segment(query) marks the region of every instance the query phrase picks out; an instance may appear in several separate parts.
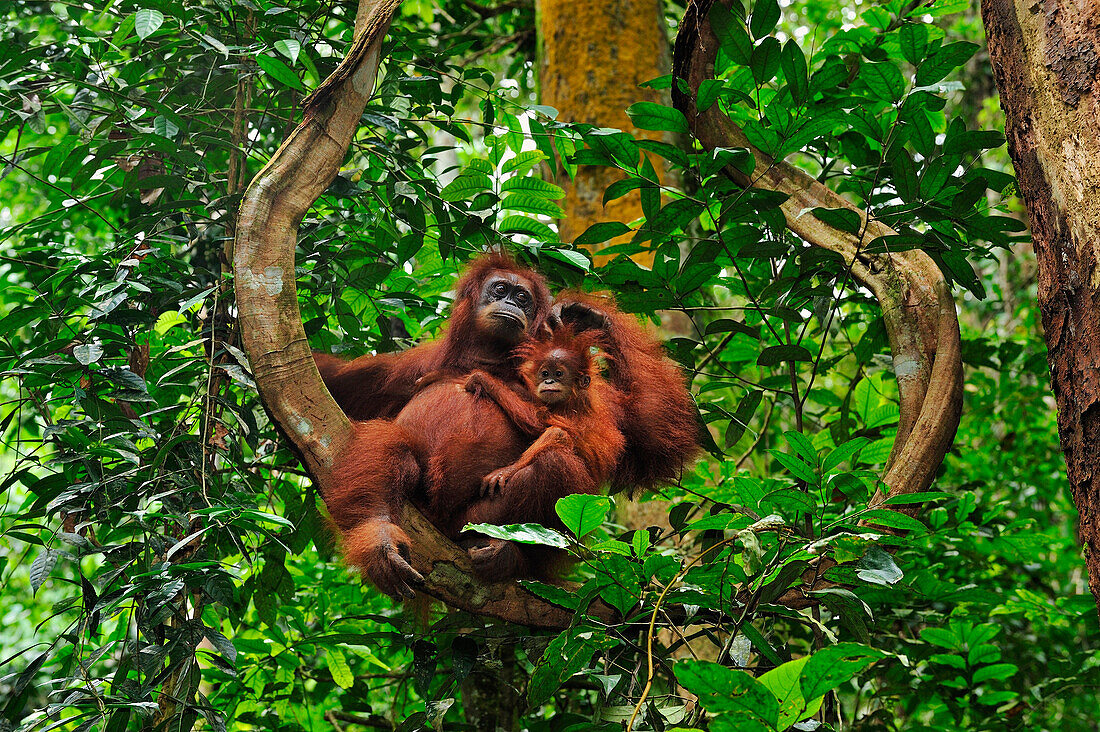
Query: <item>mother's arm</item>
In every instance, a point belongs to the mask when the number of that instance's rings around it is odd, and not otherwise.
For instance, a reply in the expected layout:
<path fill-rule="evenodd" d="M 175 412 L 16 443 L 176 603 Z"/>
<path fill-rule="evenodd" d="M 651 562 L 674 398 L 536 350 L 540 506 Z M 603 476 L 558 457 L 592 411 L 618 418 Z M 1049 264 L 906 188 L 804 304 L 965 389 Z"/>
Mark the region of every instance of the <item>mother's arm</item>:
<path fill-rule="evenodd" d="M 313 356 L 323 381 L 337 403 L 349 418 L 358 421 L 379 418 L 393 418 L 411 398 L 417 389 L 416 380 L 436 367 L 439 342 L 429 342 L 400 353 L 363 356 L 349 361 L 330 354 L 314 351 Z"/>
<path fill-rule="evenodd" d="M 552 315 L 580 330 L 597 328 L 603 332 L 603 347 L 609 357 L 608 374 L 610 383 L 624 395 L 619 427 L 626 441 L 625 450 L 612 474 L 612 487 L 621 490 L 650 489 L 660 484 L 677 482 L 686 464 L 699 452 L 700 433 L 697 411 L 685 378 L 679 367 L 666 356 L 661 343 L 644 329 L 634 316 L 621 312 L 609 296 L 566 291 L 556 299 Z"/>

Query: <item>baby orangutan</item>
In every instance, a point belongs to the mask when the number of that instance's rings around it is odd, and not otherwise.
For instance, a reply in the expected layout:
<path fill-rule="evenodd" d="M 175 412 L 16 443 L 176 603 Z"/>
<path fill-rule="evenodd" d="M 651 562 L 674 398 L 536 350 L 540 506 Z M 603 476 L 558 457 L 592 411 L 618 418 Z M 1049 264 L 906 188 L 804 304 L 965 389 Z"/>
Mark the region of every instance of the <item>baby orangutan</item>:
<path fill-rule="evenodd" d="M 561 325 L 547 338 L 524 342 L 515 352 L 522 361 L 519 370 L 528 391 L 523 395 L 484 371 L 475 371 L 466 378 L 465 389 L 494 401 L 522 432 L 537 438 L 514 463 L 489 473 L 482 481 L 482 499 L 468 506 L 462 519 L 467 523 L 507 524 L 536 522 L 551 528 L 564 529 L 555 511 L 556 500 L 573 493 L 595 494 L 607 480 L 624 450 L 624 438 L 618 427 L 621 394 L 601 376 L 594 352 L 599 338 L 595 332 L 574 333 L 568 325 Z M 546 547 L 522 547 L 496 538 L 468 550 L 478 573 L 495 580 L 530 574 L 538 567 L 550 568 L 559 562 L 549 561 Z"/>

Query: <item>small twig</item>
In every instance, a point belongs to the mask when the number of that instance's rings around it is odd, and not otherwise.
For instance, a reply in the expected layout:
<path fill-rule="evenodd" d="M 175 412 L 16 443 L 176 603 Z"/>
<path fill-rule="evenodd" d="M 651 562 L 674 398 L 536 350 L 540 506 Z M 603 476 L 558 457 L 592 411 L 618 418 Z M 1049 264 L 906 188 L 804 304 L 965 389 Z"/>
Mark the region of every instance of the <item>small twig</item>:
<path fill-rule="evenodd" d="M 374 714 L 367 716 L 356 715 L 338 711 L 330 711 L 325 714 L 327 720 L 338 730 L 342 732 L 338 722 L 340 721 L 378 729 L 392 730 L 396 728 L 390 721 L 379 715 Z"/>
<path fill-rule="evenodd" d="M 774 411 L 775 401 L 769 402 L 769 408 L 763 423 L 757 433 L 756 437 L 746 451 L 735 463 L 737 469 L 739 470 L 743 465 L 753 454 L 759 445 L 770 423 L 770 420 Z"/>

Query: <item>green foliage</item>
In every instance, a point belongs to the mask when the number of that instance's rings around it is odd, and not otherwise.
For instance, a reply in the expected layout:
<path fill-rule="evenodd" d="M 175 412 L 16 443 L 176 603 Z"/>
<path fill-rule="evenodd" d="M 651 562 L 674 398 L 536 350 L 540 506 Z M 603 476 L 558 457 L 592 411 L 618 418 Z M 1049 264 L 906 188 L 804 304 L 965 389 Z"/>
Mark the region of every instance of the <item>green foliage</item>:
<path fill-rule="evenodd" d="M 439 332 L 460 264 L 476 252 L 502 244 L 541 269 L 554 285 L 611 289 L 628 312 L 680 311 L 689 325 L 668 338 L 668 350 L 692 379 L 710 455 L 665 491 L 668 527 L 617 526 L 608 497 L 571 495 L 557 505 L 568 535 L 535 525 L 477 527 L 485 534 L 574 552 L 574 586 L 524 582 L 525 589 L 574 614 L 569 628 L 542 634 L 457 612 L 408 617 L 341 567 L 316 494 L 262 410 L 237 331 L 226 249 L 242 190 L 300 118 L 300 97 L 328 74 L 352 38 L 350 6 L 121 2 L 94 8 L 20 1 L 3 11 L 0 51 L 0 228 L 3 478 L 0 715 L 4 729 L 189 729 L 474 728 L 486 709 L 508 710 L 512 729 L 619 729 L 633 716 L 649 729 L 712 729 L 1091 729 L 1100 662 L 1095 608 L 1084 587 L 1044 363 L 1029 260 L 1016 248 L 1023 226 L 1000 195 L 1013 191 L 998 133 L 984 129 L 959 92 L 988 78 L 961 3 L 857 5 L 759 0 L 750 7 L 712 5 L 710 19 L 721 47 L 715 78 L 700 89 L 699 105 L 729 114 L 755 146 L 798 165 L 899 233 L 870 241 L 859 215 L 819 207 L 802 213 L 860 237 L 863 251 L 922 249 L 935 259 L 961 301 L 968 400 L 958 438 L 930 492 L 887 500 L 875 496 L 898 429 L 897 393 L 880 310 L 842 261 L 787 232 L 777 194 L 734 186 L 725 168 L 758 174 L 746 150 L 704 150 L 685 137 L 686 119 L 670 106 L 638 101 L 627 110 L 637 127 L 682 135 L 678 141 L 637 139 L 617 129 L 565 123 L 533 103 L 531 6 L 405 2 L 389 39 L 381 79 L 344 168 L 302 223 L 298 257 L 299 306 L 312 346 L 346 355 L 399 350 Z M 564 182 L 583 165 L 619 170 L 603 201 L 639 196 L 643 218 L 594 224 L 573 243 L 558 241 Z M 782 602 L 823 555 L 836 562 L 812 610 L 792 611 Z M 597 263 L 577 248 L 614 241 Z M 652 270 L 626 255 L 653 253 Z M 916 517 L 887 509 L 922 504 Z M 599 621 L 610 607 L 623 622 Z"/>

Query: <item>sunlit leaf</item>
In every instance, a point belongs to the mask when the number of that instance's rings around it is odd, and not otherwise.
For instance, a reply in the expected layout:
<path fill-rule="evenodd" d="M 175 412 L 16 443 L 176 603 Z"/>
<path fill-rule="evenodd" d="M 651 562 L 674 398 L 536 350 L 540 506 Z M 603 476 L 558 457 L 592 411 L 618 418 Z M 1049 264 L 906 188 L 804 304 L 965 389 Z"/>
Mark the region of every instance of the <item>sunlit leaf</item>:
<path fill-rule="evenodd" d="M 578 538 L 582 537 L 593 531 L 601 525 L 606 518 L 611 506 L 610 500 L 603 496 L 580 494 L 573 494 L 559 499 L 556 504 L 556 512 L 567 528 Z"/>
<path fill-rule="evenodd" d="M 141 40 L 144 40 L 157 31 L 164 24 L 165 17 L 160 10 L 144 8 L 137 11 L 134 25 L 135 31 Z"/>
<path fill-rule="evenodd" d="M 267 75 L 284 85 L 299 90 L 304 90 L 304 87 L 296 74 L 280 60 L 271 56 L 260 54 L 255 57 L 256 62 Z"/>

